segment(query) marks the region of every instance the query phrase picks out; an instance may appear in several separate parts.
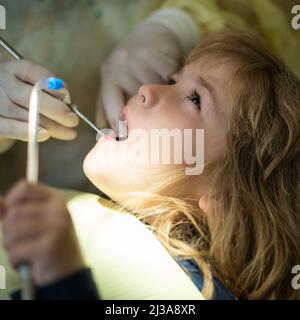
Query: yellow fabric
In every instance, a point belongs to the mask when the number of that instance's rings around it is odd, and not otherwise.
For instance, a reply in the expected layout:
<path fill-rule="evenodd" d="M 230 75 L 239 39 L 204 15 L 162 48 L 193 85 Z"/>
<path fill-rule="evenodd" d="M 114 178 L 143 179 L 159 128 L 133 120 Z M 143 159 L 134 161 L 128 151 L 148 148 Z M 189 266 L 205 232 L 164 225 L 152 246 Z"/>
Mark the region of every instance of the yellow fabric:
<path fill-rule="evenodd" d="M 72 217 L 87 265 L 91 267 L 102 299 L 184 299 L 203 299 L 202 295 L 184 271 L 175 261 L 147 227 L 130 214 L 122 214 L 114 210 L 112 204 L 108 201 L 92 194 L 63 190 Z M 19 282 L 17 274 L 10 267 L 6 255 L 2 247 L 2 237 L 0 232 L 0 265 L 5 266 L 7 274 L 7 290 L 0 290 L 0 300 L 9 299 L 9 293 L 19 288 Z"/>
<path fill-rule="evenodd" d="M 200 35 L 206 35 L 212 32 L 220 30 L 227 26 L 235 27 L 244 30 L 257 30 L 263 37 L 271 50 L 282 58 L 292 69 L 296 73 L 300 76 L 300 61 L 298 57 L 300 50 L 300 33 L 291 28 L 291 23 L 288 18 L 284 13 L 282 8 L 273 0 L 224 0 L 220 1 L 212 0 L 166 0 L 161 7 L 175 7 L 183 10 L 191 16 L 199 28 Z"/>

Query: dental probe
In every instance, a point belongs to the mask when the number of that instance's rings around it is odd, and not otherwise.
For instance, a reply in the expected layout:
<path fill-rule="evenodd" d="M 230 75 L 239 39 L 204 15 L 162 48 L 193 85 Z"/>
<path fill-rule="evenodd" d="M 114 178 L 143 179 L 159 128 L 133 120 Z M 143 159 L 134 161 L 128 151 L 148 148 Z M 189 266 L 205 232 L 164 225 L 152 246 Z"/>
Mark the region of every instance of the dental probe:
<path fill-rule="evenodd" d="M 85 122 L 92 128 L 97 132 L 97 136 L 100 135 L 104 135 L 101 131 L 101 130 L 96 127 L 90 120 L 79 111 L 77 106 L 75 104 L 71 103 L 66 103 L 67 106 L 76 114 Z"/>

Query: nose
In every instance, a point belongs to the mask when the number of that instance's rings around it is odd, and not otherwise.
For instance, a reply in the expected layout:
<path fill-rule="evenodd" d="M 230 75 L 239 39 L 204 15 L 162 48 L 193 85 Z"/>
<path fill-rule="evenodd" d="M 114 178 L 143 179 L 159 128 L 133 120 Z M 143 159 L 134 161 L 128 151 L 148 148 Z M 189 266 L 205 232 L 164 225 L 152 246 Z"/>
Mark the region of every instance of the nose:
<path fill-rule="evenodd" d="M 145 85 L 141 86 L 138 92 L 139 101 L 141 106 L 146 108 L 150 108 L 156 105 L 158 101 L 160 96 L 160 92 L 159 85 Z"/>

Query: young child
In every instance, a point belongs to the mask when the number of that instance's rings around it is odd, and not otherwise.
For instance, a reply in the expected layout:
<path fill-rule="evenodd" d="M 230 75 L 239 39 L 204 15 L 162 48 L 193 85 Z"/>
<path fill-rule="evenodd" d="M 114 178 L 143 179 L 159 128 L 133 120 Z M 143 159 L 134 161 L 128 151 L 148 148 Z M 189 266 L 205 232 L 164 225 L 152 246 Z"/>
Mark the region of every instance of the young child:
<path fill-rule="evenodd" d="M 299 203 L 300 175 L 299 171 L 300 149 L 300 81 L 280 60 L 269 53 L 261 43 L 252 36 L 231 32 L 212 35 L 203 41 L 191 53 L 181 71 L 172 78 L 169 85 L 146 85 L 141 87 L 138 95 L 129 100 L 124 112 L 129 128 L 128 139 L 122 141 L 109 138 L 101 138 L 85 159 L 84 170 L 88 178 L 122 208 L 129 210 L 149 226 L 175 259 L 190 271 L 192 278 L 207 299 L 217 298 L 224 299 L 295 299 L 300 298 L 300 291 L 294 290 L 291 284 L 293 266 L 300 263 L 300 212 Z M 71 219 L 63 199 L 55 190 L 42 185 L 30 185 L 21 181 L 0 202 L 0 214 L 3 224 L 4 244 L 12 265 L 16 268 L 25 261 L 30 264 L 37 291 L 37 298 L 49 299 L 57 297 L 87 299 L 99 299 L 90 271 L 85 267 Z M 131 161 L 136 156 L 131 138 L 134 130 L 139 128 L 150 134 L 152 129 L 178 129 L 182 132 L 186 129 L 204 129 L 204 171 L 197 175 L 187 175 L 185 169 L 189 165 L 173 163 L 167 164 L 135 163 L 125 159 L 125 146 Z M 171 144 L 171 154 L 175 156 L 182 153 Z M 192 143 L 193 151 L 199 152 L 196 145 Z M 117 145 L 119 153 L 111 152 Z"/>

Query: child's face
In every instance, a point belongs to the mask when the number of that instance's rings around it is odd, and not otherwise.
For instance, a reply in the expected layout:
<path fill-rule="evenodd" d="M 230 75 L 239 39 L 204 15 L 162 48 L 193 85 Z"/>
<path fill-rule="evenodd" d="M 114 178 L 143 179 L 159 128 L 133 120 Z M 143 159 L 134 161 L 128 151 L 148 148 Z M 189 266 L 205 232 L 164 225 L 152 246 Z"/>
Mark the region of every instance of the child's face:
<path fill-rule="evenodd" d="M 193 155 L 195 155 L 195 129 L 204 129 L 204 159 L 205 163 L 215 160 L 224 152 L 230 101 L 230 84 L 236 67 L 231 63 L 214 63 L 210 60 L 201 59 L 184 67 L 181 71 L 173 77 L 176 83 L 168 85 L 145 85 L 140 88 L 138 95 L 133 97 L 129 100 L 124 113 L 128 121 L 129 132 L 128 139 L 123 141 L 108 140 L 101 138 L 87 156 L 84 163 L 84 170 L 88 178 L 100 189 L 116 201 L 127 200 L 121 194 L 130 191 L 144 191 L 148 187 L 161 180 L 165 170 L 177 167 L 186 167 L 186 164 L 173 164 L 161 164 L 151 163 L 149 154 L 147 164 L 132 163 L 138 152 L 130 147 L 138 140 L 130 141 L 134 129 L 142 129 L 150 135 L 150 129 L 166 129 L 170 130 L 178 128 L 182 133 L 184 129 L 193 129 Z M 209 179 L 205 179 L 205 168 L 204 173 L 199 176 L 199 186 L 190 190 L 182 190 L 184 196 L 199 198 L 203 189 L 208 187 Z M 113 155 L 108 152 L 117 147 L 127 147 L 127 153 L 119 148 L 117 153 Z M 172 143 L 170 149 L 171 159 L 174 160 L 174 145 Z M 175 155 L 182 152 L 184 151 L 175 149 Z M 169 189 L 169 194 L 171 197 L 173 191 Z M 175 196 L 181 196 L 178 192 Z"/>

